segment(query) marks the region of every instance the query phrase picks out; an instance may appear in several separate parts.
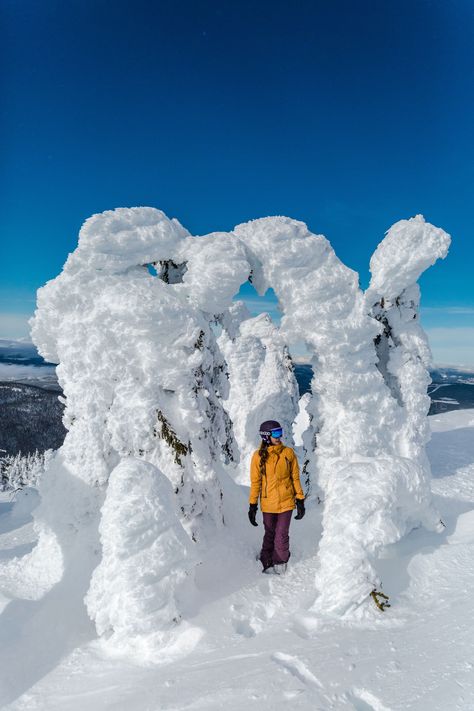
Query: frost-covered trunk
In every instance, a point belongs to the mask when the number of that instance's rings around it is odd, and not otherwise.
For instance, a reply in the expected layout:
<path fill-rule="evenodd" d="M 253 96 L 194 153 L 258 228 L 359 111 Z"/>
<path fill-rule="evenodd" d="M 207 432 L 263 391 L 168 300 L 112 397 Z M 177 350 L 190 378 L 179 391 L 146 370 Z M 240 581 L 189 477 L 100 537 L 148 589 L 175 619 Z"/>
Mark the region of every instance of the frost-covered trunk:
<path fill-rule="evenodd" d="M 318 503 L 321 503 L 320 494 L 320 490 L 317 484 L 315 475 L 316 469 L 316 462 L 317 440 L 318 430 L 313 424 L 314 415 L 308 411 L 312 401 L 312 393 L 308 392 L 300 397 L 298 405 L 298 411 L 293 424 L 293 432 L 297 456 L 300 462 L 301 468 L 300 478 L 307 501 L 314 500 Z"/>

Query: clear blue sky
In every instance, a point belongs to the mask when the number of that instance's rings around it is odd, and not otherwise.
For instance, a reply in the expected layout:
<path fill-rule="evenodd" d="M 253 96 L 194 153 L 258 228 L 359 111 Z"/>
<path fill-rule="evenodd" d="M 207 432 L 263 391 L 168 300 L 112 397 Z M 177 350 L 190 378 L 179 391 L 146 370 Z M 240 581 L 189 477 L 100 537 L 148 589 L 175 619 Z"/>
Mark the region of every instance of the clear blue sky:
<path fill-rule="evenodd" d="M 224 2 L 128 0 L 1 0 L 1 176 L 0 336 L 24 336 L 26 318 L 33 312 L 35 290 L 60 271 L 69 251 L 74 250 L 80 225 L 90 214 L 118 206 L 153 205 L 178 218 L 194 234 L 231 229 L 235 224 L 257 217 L 280 213 L 305 221 L 314 232 L 326 234 L 343 262 L 360 272 L 363 285 L 367 284 L 369 257 L 392 222 L 419 213 L 452 234 L 454 243 L 446 261 L 431 269 L 422 280 L 425 327 L 429 330 L 436 361 L 474 364 L 474 296 L 471 275 L 474 254 L 472 220 L 474 189 L 474 5 L 471 0 L 342 0 Z"/>

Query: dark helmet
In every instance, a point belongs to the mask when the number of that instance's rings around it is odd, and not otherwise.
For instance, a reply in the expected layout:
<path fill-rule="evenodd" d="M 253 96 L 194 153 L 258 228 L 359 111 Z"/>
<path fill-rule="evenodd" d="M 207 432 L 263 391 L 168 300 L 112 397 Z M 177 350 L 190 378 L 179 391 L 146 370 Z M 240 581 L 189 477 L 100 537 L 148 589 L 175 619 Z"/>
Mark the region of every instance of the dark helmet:
<path fill-rule="evenodd" d="M 270 444 L 271 442 L 270 438 L 274 430 L 279 430 L 280 432 L 279 437 L 282 433 L 282 428 L 279 422 L 274 420 L 270 420 L 264 422 L 260 425 L 259 432 L 262 439 L 265 443 Z"/>

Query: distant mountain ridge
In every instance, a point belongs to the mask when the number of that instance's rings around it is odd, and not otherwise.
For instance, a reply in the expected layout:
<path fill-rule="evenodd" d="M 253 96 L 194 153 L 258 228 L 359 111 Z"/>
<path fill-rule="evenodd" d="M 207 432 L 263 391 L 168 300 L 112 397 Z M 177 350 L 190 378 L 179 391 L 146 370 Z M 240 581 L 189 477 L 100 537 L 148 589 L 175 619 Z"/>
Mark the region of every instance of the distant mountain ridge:
<path fill-rule="evenodd" d="M 0 450 L 4 450 L 9 454 L 15 454 L 20 451 L 26 454 L 36 450 L 43 451 L 50 448 L 55 449 L 62 445 L 66 432 L 61 420 L 64 407 L 57 397 L 63 393 L 57 381 L 54 364 L 48 363 L 39 355 L 33 343 L 0 339 Z M 427 390 L 432 400 L 429 415 L 459 409 L 474 408 L 474 372 L 448 367 L 444 367 L 431 370 L 432 383 Z M 314 369 L 310 364 L 295 363 L 295 374 L 301 395 L 309 391 Z"/>
<path fill-rule="evenodd" d="M 429 415 L 452 410 L 474 408 L 474 372 L 449 368 L 438 368 L 430 371 L 432 382 L 428 387 L 428 393 L 432 400 Z M 310 384 L 313 376 L 312 366 L 308 364 L 295 364 L 295 374 L 298 382 L 301 395 L 311 390 Z"/>
<path fill-rule="evenodd" d="M 0 363 L 11 364 L 33 365 L 42 366 L 53 365 L 46 362 L 39 354 L 36 347 L 32 342 L 26 341 L 17 341 L 8 339 L 0 338 Z"/>
<path fill-rule="evenodd" d="M 16 382 L 62 392 L 57 382 L 56 370 L 56 364 L 46 362 L 39 354 L 34 344 L 27 341 L 17 341 L 0 338 L 0 381 L 7 382 Z"/>
<path fill-rule="evenodd" d="M 474 372 L 465 369 L 449 367 L 438 367 L 431 370 L 430 372 L 433 382 L 442 384 L 447 383 L 453 383 L 474 384 Z"/>

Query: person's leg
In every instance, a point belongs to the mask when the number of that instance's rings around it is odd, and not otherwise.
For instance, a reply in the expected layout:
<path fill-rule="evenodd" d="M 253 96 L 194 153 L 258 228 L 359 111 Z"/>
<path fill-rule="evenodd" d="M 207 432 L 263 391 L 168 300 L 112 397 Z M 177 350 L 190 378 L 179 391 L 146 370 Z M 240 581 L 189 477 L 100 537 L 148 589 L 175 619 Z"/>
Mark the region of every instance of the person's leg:
<path fill-rule="evenodd" d="M 290 557 L 289 544 L 289 529 L 293 511 L 291 510 L 277 514 L 277 519 L 275 527 L 273 559 L 273 563 L 276 564 L 286 563 Z"/>
<path fill-rule="evenodd" d="M 273 557 L 275 533 L 275 529 L 278 514 L 269 513 L 263 512 L 263 519 L 265 530 L 260 557 L 264 569 L 272 566 L 274 562 Z"/>

